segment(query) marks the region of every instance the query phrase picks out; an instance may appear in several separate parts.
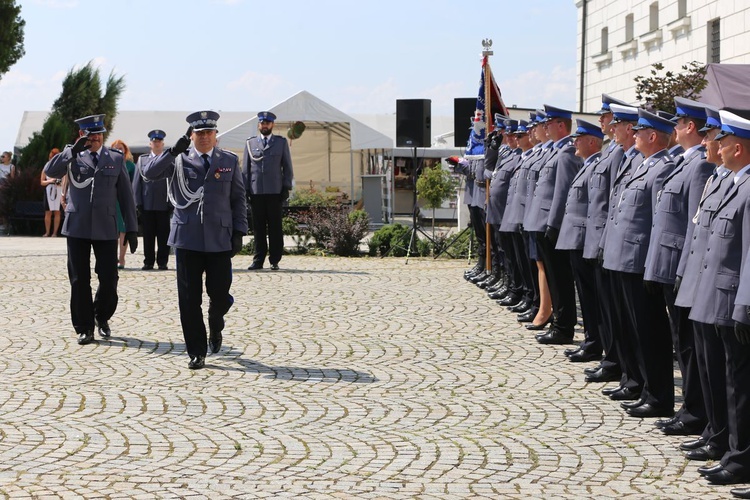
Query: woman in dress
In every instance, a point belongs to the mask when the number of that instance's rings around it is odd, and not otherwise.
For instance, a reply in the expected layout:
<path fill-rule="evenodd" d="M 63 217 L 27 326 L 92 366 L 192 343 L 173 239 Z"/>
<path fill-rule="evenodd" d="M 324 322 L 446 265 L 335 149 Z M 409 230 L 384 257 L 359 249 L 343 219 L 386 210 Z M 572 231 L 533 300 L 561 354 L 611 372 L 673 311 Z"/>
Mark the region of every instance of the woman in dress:
<path fill-rule="evenodd" d="M 119 246 L 118 269 L 124 269 L 125 265 L 126 244 L 125 239 L 125 234 L 126 230 L 124 221 L 118 203 L 117 208 L 117 223 L 120 243 Z M 135 170 L 135 164 L 133 160 L 133 156 L 128 146 L 123 141 L 118 139 L 111 144 L 112 148 L 122 151 L 131 183 L 132 183 L 133 177 Z"/>
<path fill-rule="evenodd" d="M 61 219 L 61 206 L 62 190 L 61 188 L 62 180 L 49 177 L 42 170 L 41 177 L 41 184 L 45 189 L 45 214 L 44 218 L 45 228 L 45 232 L 44 237 L 57 237 Z M 49 152 L 49 160 L 59 152 L 59 149 L 55 148 Z M 53 229 L 51 233 L 50 230 L 51 225 Z"/>

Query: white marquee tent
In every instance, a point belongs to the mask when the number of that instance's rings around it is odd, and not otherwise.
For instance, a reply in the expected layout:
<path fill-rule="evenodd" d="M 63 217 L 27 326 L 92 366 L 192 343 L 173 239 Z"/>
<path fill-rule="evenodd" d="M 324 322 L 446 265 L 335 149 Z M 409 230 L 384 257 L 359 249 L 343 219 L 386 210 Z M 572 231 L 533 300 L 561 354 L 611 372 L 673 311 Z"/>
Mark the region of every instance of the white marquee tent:
<path fill-rule="evenodd" d="M 274 133 L 285 136 L 289 128 L 294 122 L 301 121 L 307 126 L 301 137 L 290 142 L 296 185 L 300 187 L 312 186 L 316 189 L 324 189 L 329 186 L 338 188 L 354 199 L 358 198 L 359 176 L 375 170 L 370 164 L 376 156 L 393 147 L 393 139 L 365 125 L 305 91 L 302 91 L 269 109 L 277 118 L 274 128 Z M 242 158 L 246 140 L 257 133 L 258 115 L 234 127 L 219 134 L 219 143 L 222 148 L 234 151 Z"/>

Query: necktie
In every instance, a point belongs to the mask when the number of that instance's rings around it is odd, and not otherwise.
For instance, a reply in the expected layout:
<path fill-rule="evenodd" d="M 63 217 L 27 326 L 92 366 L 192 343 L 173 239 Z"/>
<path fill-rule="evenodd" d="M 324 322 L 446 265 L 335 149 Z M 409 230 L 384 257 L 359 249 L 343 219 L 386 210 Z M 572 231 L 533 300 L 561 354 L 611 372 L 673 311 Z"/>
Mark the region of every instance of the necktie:
<path fill-rule="evenodd" d="M 267 147 L 268 140 L 265 136 L 263 139 L 263 144 L 264 148 Z"/>
<path fill-rule="evenodd" d="M 204 168 L 205 168 L 207 172 L 210 168 L 210 164 L 208 160 L 208 155 L 209 154 L 205 153 L 201 155 L 201 156 L 203 160 Z"/>
<path fill-rule="evenodd" d="M 92 152 L 91 154 L 91 158 L 93 163 L 95 167 L 98 166 L 98 156 L 96 152 Z"/>

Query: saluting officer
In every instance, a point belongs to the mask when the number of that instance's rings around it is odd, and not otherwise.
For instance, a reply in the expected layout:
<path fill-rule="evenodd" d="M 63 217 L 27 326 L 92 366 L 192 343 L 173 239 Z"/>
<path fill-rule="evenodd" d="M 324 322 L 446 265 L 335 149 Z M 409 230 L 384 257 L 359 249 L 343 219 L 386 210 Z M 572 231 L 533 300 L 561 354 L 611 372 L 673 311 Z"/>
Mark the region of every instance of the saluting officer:
<path fill-rule="evenodd" d="M 136 206 L 140 213 L 143 230 L 144 264 L 141 270 L 153 270 L 155 262 L 160 270 L 168 270 L 169 248 L 167 243 L 170 227 L 169 222 L 171 207 L 167 195 L 167 179 L 156 181 L 147 180 L 143 174 L 144 166 L 157 156 L 161 155 L 164 149 L 164 139 L 166 135 L 163 130 L 156 129 L 148 132 L 150 153 L 139 157 L 133 182 Z M 156 244 L 158 244 L 158 250 L 155 255 Z"/>
<path fill-rule="evenodd" d="M 145 165 L 144 176 L 150 180 L 168 179 L 168 192 L 174 208 L 168 244 L 175 249 L 178 296 L 181 322 L 187 350 L 190 357 L 189 369 L 204 368 L 208 346 L 213 354 L 221 350 L 224 316 L 235 301 L 229 292 L 232 280 L 231 258 L 242 248 L 242 237 L 248 232 L 245 191 L 237 155 L 217 147 L 217 121 L 220 115 L 213 111 L 201 111 L 188 115 L 186 120 L 190 125 L 188 132 L 172 147 Z M 204 272 L 206 289 L 209 298 L 208 321 L 210 334 L 207 346 L 206 329 L 201 308 Z M 191 138 L 194 146 L 189 147 Z"/>
<path fill-rule="evenodd" d="M 68 174 L 68 184 L 66 214 L 62 232 L 67 237 L 68 271 L 71 288 L 70 306 L 72 323 L 78 335 L 78 344 L 83 345 L 93 342 L 95 324 L 101 337 L 109 337 L 111 332 L 108 322 L 115 312 L 118 301 L 117 289 L 118 277 L 117 263 L 119 237 L 116 218 L 116 203 L 119 202 L 126 227 L 126 236 L 132 254 L 137 248 L 137 223 L 132 189 L 122 152 L 103 146 L 104 114 L 88 116 L 74 121 L 79 125 L 79 139 L 72 145 L 68 145 L 45 165 L 44 172 L 48 177 L 61 178 Z M 91 275 L 90 258 L 92 247 L 96 261 L 95 269 L 99 283 L 95 296 L 92 300 L 90 285 Z"/>
<path fill-rule="evenodd" d="M 255 251 L 252 264 L 247 269 L 252 270 L 262 269 L 267 254 L 272 270 L 278 270 L 278 264 L 282 257 L 283 250 L 282 209 L 283 204 L 288 198 L 293 185 L 293 173 L 290 149 L 286 138 L 272 133 L 276 117 L 273 113 L 267 111 L 258 113 L 258 127 L 260 134 L 247 139 L 243 160 L 246 190 L 251 206 Z"/>

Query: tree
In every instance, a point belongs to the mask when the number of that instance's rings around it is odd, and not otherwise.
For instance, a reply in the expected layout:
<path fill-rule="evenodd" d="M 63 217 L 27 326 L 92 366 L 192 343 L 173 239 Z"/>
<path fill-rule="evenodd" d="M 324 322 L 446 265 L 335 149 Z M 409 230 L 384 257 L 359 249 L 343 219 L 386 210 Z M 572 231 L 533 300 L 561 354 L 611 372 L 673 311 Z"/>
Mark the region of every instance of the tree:
<path fill-rule="evenodd" d="M 706 88 L 708 82 L 706 78 L 707 66 L 695 61 L 682 66 L 683 73 L 675 73 L 667 70 L 663 76 L 658 73 L 664 70 L 664 65 L 660 63 L 653 63 L 650 77 L 639 76 L 635 78 L 636 86 L 636 98 L 640 101 L 645 101 L 647 109 L 664 111 L 675 113 L 674 97 L 678 96 L 695 100 L 699 99 L 702 91 Z"/>
<path fill-rule="evenodd" d="M 435 239 L 435 209 L 441 206 L 443 202 L 451 197 L 456 187 L 456 183 L 454 179 L 448 171 L 442 168 L 442 164 L 439 161 L 423 170 L 416 183 L 418 198 L 424 202 L 426 207 L 432 209 L 432 238 Z"/>
<path fill-rule="evenodd" d="M 0 0 L 0 79 L 19 59 L 25 55 L 24 42 L 24 33 L 25 21 L 20 17 L 21 7 L 16 5 L 15 0 Z"/>

